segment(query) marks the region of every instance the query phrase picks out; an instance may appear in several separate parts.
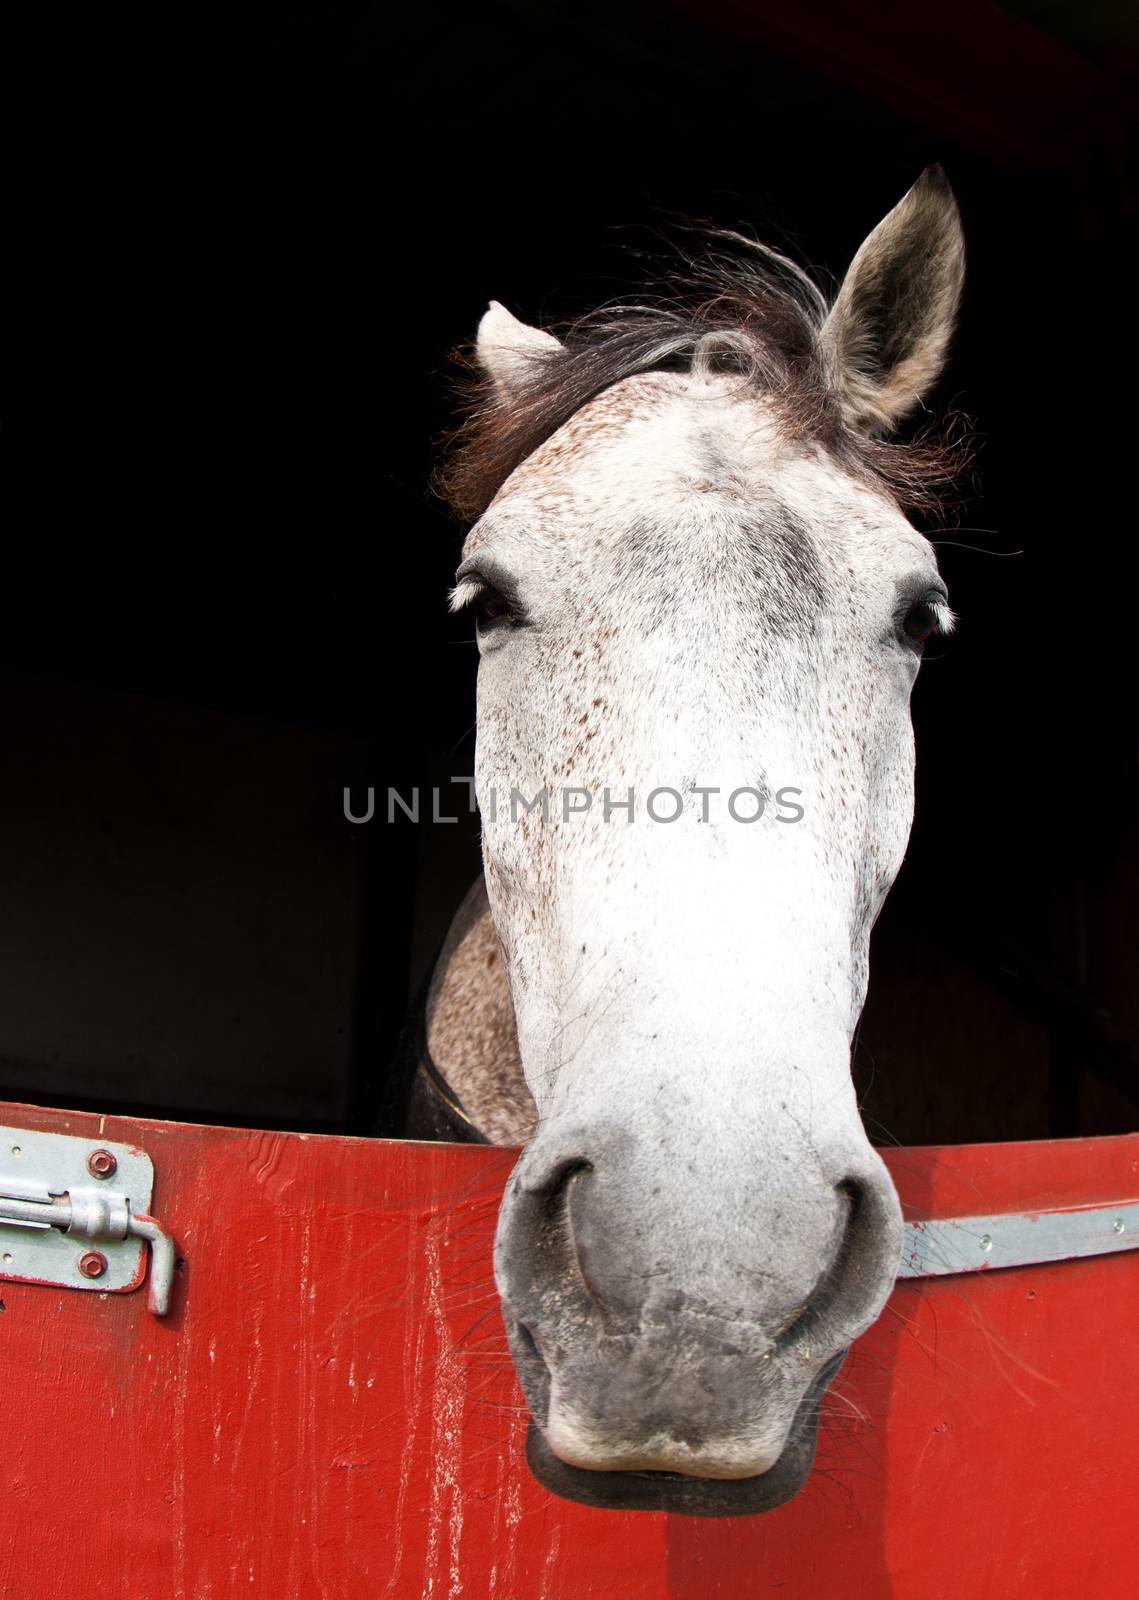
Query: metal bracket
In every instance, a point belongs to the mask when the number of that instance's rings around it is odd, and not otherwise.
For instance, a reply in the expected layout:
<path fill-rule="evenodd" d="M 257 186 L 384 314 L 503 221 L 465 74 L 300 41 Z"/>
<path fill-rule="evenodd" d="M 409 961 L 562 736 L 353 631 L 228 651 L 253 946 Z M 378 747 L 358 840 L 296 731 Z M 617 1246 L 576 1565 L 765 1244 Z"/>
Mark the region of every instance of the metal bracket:
<path fill-rule="evenodd" d="M 899 1279 L 958 1274 L 1059 1261 L 1139 1249 L 1139 1201 L 1131 1200 L 1108 1205 L 1027 1213 L 998 1214 L 907 1223 Z"/>
<path fill-rule="evenodd" d="M 149 1309 L 159 1317 L 167 1312 L 174 1269 L 174 1243 L 149 1213 L 155 1172 L 149 1156 L 130 1145 L 0 1126 L 0 1278 L 100 1292 L 128 1292 L 138 1287 L 146 1276 L 145 1244 L 150 1243 Z"/>

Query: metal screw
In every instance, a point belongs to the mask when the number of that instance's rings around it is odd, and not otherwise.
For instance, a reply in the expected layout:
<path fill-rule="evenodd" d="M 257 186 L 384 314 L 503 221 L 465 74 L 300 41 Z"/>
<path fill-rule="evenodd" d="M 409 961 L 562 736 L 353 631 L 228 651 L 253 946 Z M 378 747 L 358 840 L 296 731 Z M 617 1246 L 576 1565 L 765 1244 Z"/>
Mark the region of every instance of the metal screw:
<path fill-rule="evenodd" d="M 96 1178 L 103 1179 L 111 1177 L 117 1171 L 117 1159 L 111 1151 L 104 1149 L 97 1149 L 88 1156 L 86 1164 L 89 1172 Z"/>
<path fill-rule="evenodd" d="M 1114 1221 L 1112 1225 L 1112 1232 L 1118 1235 L 1122 1234 L 1125 1230 L 1125 1225 L 1123 1220 L 1120 1218 Z"/>
<path fill-rule="evenodd" d="M 983 1252 L 987 1252 L 991 1250 L 993 1242 L 991 1236 L 985 1234 L 979 1240 L 979 1244 L 980 1248 Z"/>
<path fill-rule="evenodd" d="M 79 1272 L 84 1276 L 91 1279 L 96 1279 L 100 1277 L 106 1272 L 108 1263 L 106 1257 L 101 1252 L 90 1250 L 81 1254 L 77 1263 Z"/>

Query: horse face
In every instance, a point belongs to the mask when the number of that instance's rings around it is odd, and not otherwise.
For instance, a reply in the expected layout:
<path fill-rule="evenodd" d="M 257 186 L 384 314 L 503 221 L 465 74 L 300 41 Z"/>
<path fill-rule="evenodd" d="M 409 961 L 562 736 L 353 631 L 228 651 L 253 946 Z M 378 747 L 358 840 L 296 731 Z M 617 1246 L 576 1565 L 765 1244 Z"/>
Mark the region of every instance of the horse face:
<path fill-rule="evenodd" d="M 897 1270 L 902 1224 L 891 1182 L 861 1127 L 849 1072 L 850 1040 L 865 996 L 869 931 L 902 859 L 912 813 L 913 751 L 908 705 L 924 635 L 951 622 L 930 548 L 883 493 L 787 425 L 786 412 L 711 359 L 705 339 L 686 372 L 647 372 L 618 382 L 575 413 L 511 475 L 466 544 L 455 599 L 477 608 L 480 643 L 477 771 L 488 895 L 509 973 L 523 1068 L 541 1120 L 506 1190 L 496 1245 L 496 1272 L 513 1353 L 532 1413 L 531 1465 L 551 1489 L 594 1504 L 719 1513 L 766 1509 L 793 1494 L 811 1465 L 817 1402 L 853 1339 L 879 1315 Z M 511 331 L 494 311 L 483 355 L 506 390 L 539 335 Z M 865 357 L 841 403 L 878 419 L 899 401 L 897 371 L 882 367 L 874 390 Z M 866 300 L 848 281 L 818 340 L 833 383 L 839 352 L 859 345 L 841 312 Z M 883 263 L 865 245 L 854 266 L 881 278 Z"/>

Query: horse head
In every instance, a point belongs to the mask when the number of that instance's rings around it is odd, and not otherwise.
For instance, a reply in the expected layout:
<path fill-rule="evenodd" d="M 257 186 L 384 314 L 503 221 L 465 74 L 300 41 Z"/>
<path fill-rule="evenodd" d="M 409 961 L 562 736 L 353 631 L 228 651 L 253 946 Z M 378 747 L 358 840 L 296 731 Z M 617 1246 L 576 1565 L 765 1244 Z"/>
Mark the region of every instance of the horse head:
<path fill-rule="evenodd" d="M 662 302 L 599 313 L 556 339 L 491 304 L 476 343 L 487 389 L 450 476 L 457 503 L 478 513 L 465 544 L 452 603 L 475 613 L 480 650 L 476 767 L 487 892 L 510 984 L 522 1067 L 539 1119 L 502 1202 L 494 1264 L 513 1356 L 532 1414 L 530 1463 L 550 1489 L 587 1503 L 716 1514 L 767 1509 L 794 1494 L 811 1466 L 818 1401 L 854 1339 L 879 1317 L 899 1266 L 902 1220 L 893 1186 L 862 1125 L 850 1074 L 851 1041 L 866 993 L 870 929 L 902 861 L 912 817 L 914 756 L 909 704 L 925 641 L 953 624 L 932 548 L 904 516 L 930 465 L 929 454 L 888 437 L 939 376 L 959 297 L 964 253 L 957 207 L 940 169 L 930 169 L 861 246 L 832 304 L 786 259 L 745 241 L 710 248 Z"/>

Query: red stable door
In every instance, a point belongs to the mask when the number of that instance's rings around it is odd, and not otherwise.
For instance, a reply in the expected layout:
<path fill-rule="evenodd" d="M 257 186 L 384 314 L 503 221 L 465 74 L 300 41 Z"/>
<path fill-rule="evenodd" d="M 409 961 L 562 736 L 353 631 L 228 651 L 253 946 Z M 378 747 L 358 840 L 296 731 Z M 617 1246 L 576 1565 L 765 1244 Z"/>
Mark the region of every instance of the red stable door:
<path fill-rule="evenodd" d="M 895 1150 L 885 1153 L 910 1219 L 1010 1216 L 1030 1242 L 1060 1212 L 1106 1218 L 1105 1252 L 1053 1263 L 900 1280 L 881 1321 L 858 1343 L 825 1407 L 816 1466 L 803 1492 L 772 1514 L 721 1520 L 591 1510 L 553 1498 L 530 1477 L 524 1461 L 525 1411 L 506 1351 L 491 1270 L 491 1235 L 512 1151 L 213 1128 L 0 1105 L 10 1155 L 22 1131 L 70 1135 L 73 1162 L 110 1145 L 149 1156 L 155 1179 L 149 1210 L 176 1246 L 169 1310 L 154 1315 L 138 1270 L 120 1290 L 110 1263 L 80 1288 L 11 1279 L 41 1235 L 0 1222 L 3 1416 L 0 1594 L 13 1600 L 230 1600 L 717 1600 L 985 1600 L 1015 1596 L 1130 1600 L 1139 1590 L 1139 1361 L 1139 1254 L 1117 1249 L 1139 1202 L 1139 1138 Z M 110 1250 L 56 1231 L 65 1272 Z M 965 1229 L 979 1267 L 1001 1268 L 1002 1238 Z"/>

